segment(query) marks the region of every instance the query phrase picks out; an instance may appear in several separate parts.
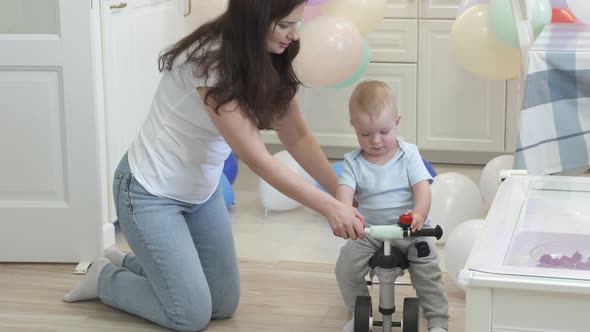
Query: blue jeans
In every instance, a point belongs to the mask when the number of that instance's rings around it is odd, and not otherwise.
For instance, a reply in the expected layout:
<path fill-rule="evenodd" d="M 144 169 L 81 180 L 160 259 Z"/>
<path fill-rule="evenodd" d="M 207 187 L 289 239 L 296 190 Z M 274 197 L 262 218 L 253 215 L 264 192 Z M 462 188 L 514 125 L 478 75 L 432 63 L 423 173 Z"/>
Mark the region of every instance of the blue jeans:
<path fill-rule="evenodd" d="M 204 329 L 210 320 L 228 318 L 235 312 L 239 302 L 240 291 L 238 267 L 230 219 L 219 187 L 207 202 L 200 204 L 191 204 L 152 195 L 142 188 L 130 172 L 127 156 L 125 154 L 116 171 L 113 186 L 114 197 L 117 214 L 123 232 L 134 255 L 127 255 L 121 268 L 109 263 L 102 271 L 99 280 L 99 297 L 103 303 L 149 320 L 168 328 L 180 331 L 198 331 Z"/>

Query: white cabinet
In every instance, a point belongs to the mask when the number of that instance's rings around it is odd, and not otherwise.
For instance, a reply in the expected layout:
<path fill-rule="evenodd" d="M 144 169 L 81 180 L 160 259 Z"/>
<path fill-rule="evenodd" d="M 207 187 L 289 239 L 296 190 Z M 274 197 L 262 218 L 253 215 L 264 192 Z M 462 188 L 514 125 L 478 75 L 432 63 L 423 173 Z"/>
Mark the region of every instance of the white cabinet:
<path fill-rule="evenodd" d="M 515 134 L 508 131 L 515 129 L 514 115 L 518 106 L 514 84 L 509 84 L 508 95 L 506 81 L 493 81 L 479 78 L 468 72 L 457 62 L 451 48 L 450 34 L 460 0 L 388 0 L 385 17 L 378 28 L 367 36 L 371 53 L 371 63 L 363 79 L 377 79 L 388 82 L 398 97 L 398 107 L 402 116 L 401 129 L 402 138 L 417 144 L 420 149 L 436 152 L 457 152 L 460 163 L 463 153 L 498 154 L 513 150 Z M 358 145 L 348 120 L 348 99 L 354 87 L 340 89 L 320 88 L 304 88 L 300 93 L 302 110 L 309 125 L 320 145 L 327 149 L 329 157 L 339 158 L 342 148 L 332 155 L 329 148 L 334 147 L 352 149 Z M 278 143 L 276 137 L 271 133 L 264 133 L 267 143 Z"/>
<path fill-rule="evenodd" d="M 397 97 L 399 113 L 402 117 L 400 125 L 400 137 L 412 143 L 416 143 L 417 94 L 416 96 L 417 72 L 416 62 L 418 55 L 417 46 L 418 28 L 416 19 L 384 19 L 378 28 L 367 37 L 371 51 L 371 61 L 363 79 L 372 79 L 384 81 L 392 88 Z M 339 147 L 352 149 L 359 144 L 349 121 L 348 100 L 354 88 L 353 85 L 345 88 L 302 88 L 299 93 L 301 109 L 310 128 L 319 144 L 325 147 Z M 279 143 L 276 135 L 272 132 L 263 132 L 266 143 Z M 336 155 L 332 157 L 341 157 L 341 155 Z"/>
<path fill-rule="evenodd" d="M 101 1 L 101 19 L 102 33 L 105 106 L 107 141 L 107 157 L 109 206 L 113 207 L 112 194 L 112 180 L 114 172 L 121 158 L 137 134 L 149 111 L 153 96 L 159 82 L 158 57 L 161 50 L 169 46 L 179 38 L 182 25 L 180 4 L 178 0 L 129 0 L 125 2 L 116 1 Z M 114 209 L 110 208 L 110 220 L 116 220 Z"/>
<path fill-rule="evenodd" d="M 409 63 L 416 63 L 418 54 L 418 45 L 416 42 L 418 39 L 418 21 L 415 19 L 384 19 L 377 29 L 367 36 L 369 47 L 371 51 L 371 62 L 388 62 L 396 63 L 400 62 Z"/>
<path fill-rule="evenodd" d="M 523 332 L 542 331 L 580 332 L 589 330 L 585 316 L 590 309 L 590 272 L 587 268 L 588 253 L 590 248 L 590 211 L 588 203 L 590 196 L 590 177 L 512 175 L 502 182 L 495 196 L 494 201 L 467 261 L 458 274 L 457 279 L 463 287 L 466 295 L 465 312 L 465 331 Z M 584 253 L 579 262 L 574 257 L 580 253 Z"/>
<path fill-rule="evenodd" d="M 353 147 L 358 145 L 358 141 L 349 121 L 348 100 L 354 86 L 340 89 L 324 88 L 303 88 L 301 102 L 303 114 L 320 145 L 338 147 Z M 398 106 L 402 119 L 400 125 L 400 136 L 411 142 L 415 142 L 416 110 L 416 64 L 389 63 L 370 63 L 364 79 L 371 79 L 382 80 L 392 87 L 398 96 Z M 274 136 L 269 135 L 267 140 L 274 143 L 278 142 Z"/>
<path fill-rule="evenodd" d="M 450 35 L 453 21 L 445 20 L 420 20 L 418 72 L 418 118 L 417 135 L 418 145 L 421 149 L 432 150 L 496 152 L 504 152 L 505 129 L 506 85 L 505 81 L 494 81 L 481 79 L 464 70 L 457 62 L 451 48 Z"/>
<path fill-rule="evenodd" d="M 419 3 L 419 17 L 423 19 L 450 19 L 455 20 L 456 14 L 460 0 L 415 0 L 415 1 Z M 412 2 L 413 0 L 407 0 Z"/>
<path fill-rule="evenodd" d="M 418 18 L 418 0 L 386 0 L 386 7 L 384 15 L 385 18 Z"/>

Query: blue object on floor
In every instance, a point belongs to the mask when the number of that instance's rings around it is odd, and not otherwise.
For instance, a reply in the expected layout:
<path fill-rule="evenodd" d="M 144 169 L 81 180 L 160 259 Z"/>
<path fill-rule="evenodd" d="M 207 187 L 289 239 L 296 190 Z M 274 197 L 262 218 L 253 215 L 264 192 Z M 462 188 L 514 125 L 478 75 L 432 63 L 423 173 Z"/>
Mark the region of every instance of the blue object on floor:
<path fill-rule="evenodd" d="M 228 208 L 232 205 L 234 204 L 234 193 L 231 185 L 229 180 L 225 174 L 222 174 L 220 181 L 220 183 L 226 207 Z"/>
<path fill-rule="evenodd" d="M 341 161 L 337 162 L 332 163 L 332 167 L 334 171 L 335 171 L 337 176 L 340 177 L 341 175 L 341 171 L 343 162 Z"/>
<path fill-rule="evenodd" d="M 237 177 L 238 171 L 238 161 L 236 155 L 232 151 L 226 160 L 225 159 L 223 171 L 229 181 L 229 183 L 233 185 Z"/>
<path fill-rule="evenodd" d="M 341 171 L 343 162 L 342 161 L 338 161 L 331 164 L 332 168 L 335 172 L 338 178 L 340 178 L 341 174 Z M 320 189 L 325 192 L 327 191 L 318 183 L 317 186 Z"/>
<path fill-rule="evenodd" d="M 434 178 L 437 174 L 434 169 L 429 163 L 427 160 L 423 159 L 424 164 L 431 176 Z"/>

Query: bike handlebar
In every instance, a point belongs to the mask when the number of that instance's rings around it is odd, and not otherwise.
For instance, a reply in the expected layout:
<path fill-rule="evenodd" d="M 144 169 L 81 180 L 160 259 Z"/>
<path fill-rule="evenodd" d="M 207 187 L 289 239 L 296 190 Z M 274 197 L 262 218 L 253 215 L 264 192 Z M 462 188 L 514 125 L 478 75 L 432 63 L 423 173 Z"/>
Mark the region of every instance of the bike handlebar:
<path fill-rule="evenodd" d="M 434 237 L 438 240 L 443 236 L 443 232 L 442 228 L 438 225 L 434 228 L 424 228 L 421 230 L 413 232 L 407 231 L 410 232 L 410 237 L 418 237 L 423 236 Z"/>
<path fill-rule="evenodd" d="M 390 240 L 388 241 L 409 237 L 434 237 L 439 240 L 443 234 L 442 228 L 438 225 L 434 228 L 424 228 L 419 231 L 413 232 L 408 228 L 403 228 L 399 226 L 395 225 L 378 225 L 365 228 L 365 234 L 381 240 Z"/>

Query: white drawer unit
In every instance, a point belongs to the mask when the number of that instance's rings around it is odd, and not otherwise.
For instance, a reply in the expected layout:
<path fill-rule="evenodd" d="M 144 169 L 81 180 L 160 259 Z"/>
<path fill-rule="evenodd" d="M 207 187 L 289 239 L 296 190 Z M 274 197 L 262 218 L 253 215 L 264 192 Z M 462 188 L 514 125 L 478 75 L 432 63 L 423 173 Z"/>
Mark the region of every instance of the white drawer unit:
<path fill-rule="evenodd" d="M 386 7 L 384 15 L 385 18 L 418 18 L 418 2 L 421 0 L 386 0 Z"/>
<path fill-rule="evenodd" d="M 518 87 L 514 82 L 494 81 L 479 78 L 468 72 L 457 62 L 451 48 L 450 35 L 460 0 L 387 0 L 383 21 L 367 37 L 371 58 L 371 63 L 363 79 L 379 79 L 388 83 L 398 97 L 398 106 L 402 117 L 400 132 L 402 138 L 418 145 L 421 150 L 431 153 L 430 161 L 467 163 L 488 161 L 490 156 L 513 151 L 515 143 L 515 132 L 519 102 L 517 97 Z M 331 158 L 342 158 L 341 152 L 359 146 L 348 119 L 348 99 L 355 86 L 337 89 L 325 88 L 303 88 L 300 94 L 302 111 L 314 135 Z M 274 133 L 263 133 L 267 143 L 278 143 Z M 342 149 L 330 149 L 331 147 L 346 148 Z"/>
<path fill-rule="evenodd" d="M 371 62 L 392 62 L 415 63 L 417 60 L 418 50 L 418 46 L 416 42 L 418 37 L 418 20 L 414 19 L 384 19 L 374 32 L 372 32 L 367 36 L 369 47 L 371 51 Z"/>

